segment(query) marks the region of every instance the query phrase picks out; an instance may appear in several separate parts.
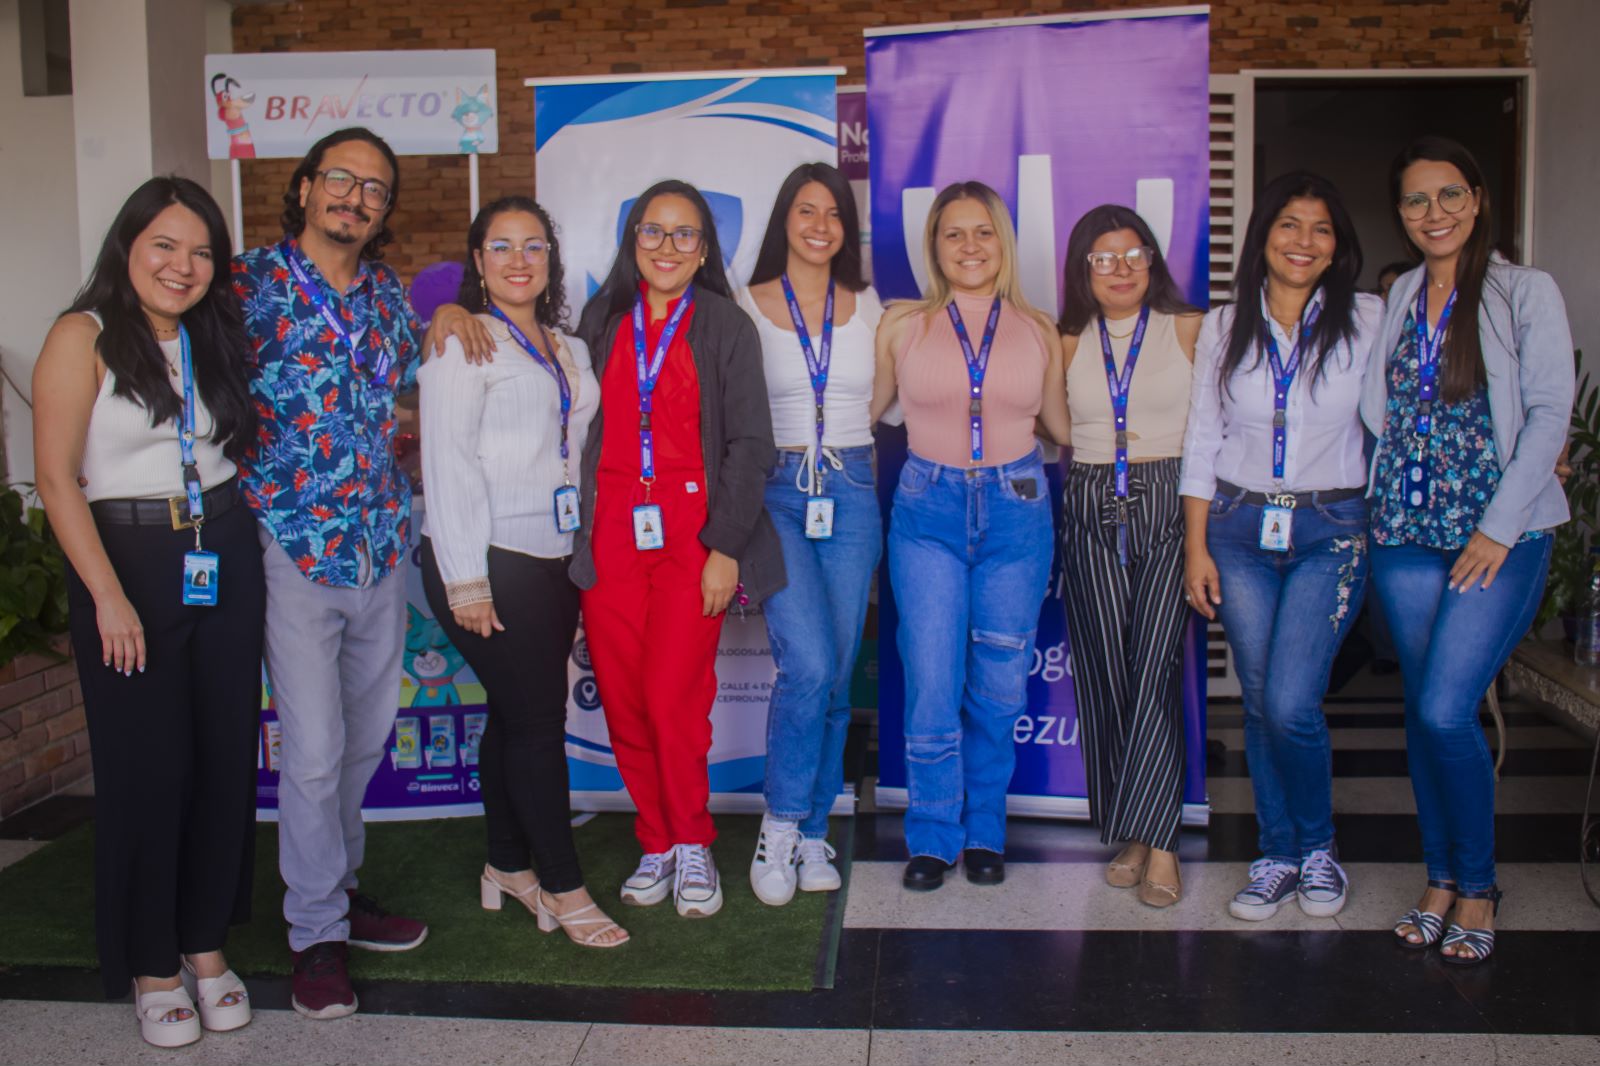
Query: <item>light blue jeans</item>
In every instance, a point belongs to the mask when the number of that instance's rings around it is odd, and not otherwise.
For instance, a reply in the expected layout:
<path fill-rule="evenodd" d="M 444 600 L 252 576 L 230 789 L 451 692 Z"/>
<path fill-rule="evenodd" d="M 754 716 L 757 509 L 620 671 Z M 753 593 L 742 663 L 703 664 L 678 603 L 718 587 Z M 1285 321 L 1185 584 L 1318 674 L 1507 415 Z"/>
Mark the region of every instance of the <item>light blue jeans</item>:
<path fill-rule="evenodd" d="M 900 620 L 897 637 L 906 683 L 905 743 L 909 799 L 905 828 L 909 852 L 954 862 L 965 847 L 1004 852 L 1006 794 L 1016 762 L 1012 727 L 1027 703 L 1026 686 L 1054 548 L 1052 510 L 1039 450 L 1005 466 L 968 469 L 934 463 L 911 453 L 903 467 L 894 499 L 889 540 L 890 576 Z"/>
<path fill-rule="evenodd" d="M 802 453 L 781 450 L 765 487 L 765 503 L 780 538 L 788 580 L 786 587 L 765 601 L 763 609 L 777 674 L 769 705 L 765 786 L 767 810 L 776 818 L 799 822 L 804 837 L 825 838 L 828 814 L 843 782 L 843 751 L 850 719 L 850 686 L 866 611 L 871 580 L 882 551 L 882 519 L 875 489 L 873 446 L 833 450 L 844 464 L 842 471 L 828 467 L 822 492 L 835 500 L 833 537 L 819 541 L 803 535 L 807 495 L 795 483 L 805 458 Z"/>
<path fill-rule="evenodd" d="M 1220 576 L 1222 603 L 1217 607 L 1242 688 L 1246 753 L 1259 830 L 1261 856 L 1297 866 L 1314 850 L 1334 848 L 1331 790 L 1331 744 L 1322 707 L 1333 660 L 1359 613 L 1369 569 L 1367 504 L 1361 498 L 1297 508 L 1292 519 L 1292 548 L 1284 553 L 1259 547 L 1263 508 L 1220 493 L 1212 503 L 1207 529 L 1208 547 Z"/>

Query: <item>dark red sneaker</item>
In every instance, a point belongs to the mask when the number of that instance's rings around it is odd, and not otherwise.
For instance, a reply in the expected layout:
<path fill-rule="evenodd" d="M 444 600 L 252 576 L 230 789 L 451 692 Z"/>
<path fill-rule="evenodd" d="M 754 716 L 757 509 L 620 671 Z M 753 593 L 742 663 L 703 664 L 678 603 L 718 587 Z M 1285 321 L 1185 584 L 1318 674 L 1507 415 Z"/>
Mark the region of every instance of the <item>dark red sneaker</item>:
<path fill-rule="evenodd" d="M 348 915 L 350 925 L 349 942 L 352 946 L 374 951 L 395 952 L 409 950 L 421 944 L 428 934 L 428 927 L 422 921 L 393 915 L 385 910 L 372 898 L 352 890 L 348 892 L 350 904 Z"/>
<path fill-rule="evenodd" d="M 359 1003 L 347 975 L 347 945 L 341 941 L 323 941 L 294 954 L 291 1006 L 299 1013 L 309 1018 L 323 1020 L 345 1017 L 356 1012 Z"/>

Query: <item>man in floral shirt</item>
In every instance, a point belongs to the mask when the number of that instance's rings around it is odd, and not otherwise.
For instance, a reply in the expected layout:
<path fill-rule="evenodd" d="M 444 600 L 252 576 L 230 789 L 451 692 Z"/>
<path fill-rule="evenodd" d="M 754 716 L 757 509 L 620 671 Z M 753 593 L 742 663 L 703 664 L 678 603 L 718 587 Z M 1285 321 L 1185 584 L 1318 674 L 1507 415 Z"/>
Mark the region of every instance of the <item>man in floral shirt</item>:
<path fill-rule="evenodd" d="M 346 944 L 387 952 L 414 948 L 428 933 L 422 922 L 388 914 L 355 888 L 365 846 L 361 804 L 397 714 L 406 599 L 401 567 L 410 544 L 410 485 L 393 457 L 397 394 L 415 388 L 422 328 L 394 271 L 379 261 L 398 190 L 398 164 L 388 144 L 366 129 L 346 129 L 315 144 L 292 176 L 285 198 L 283 243 L 248 250 L 234 261 L 232 275 L 256 357 L 252 385 L 260 422 L 257 441 L 240 473 L 246 499 L 259 518 L 268 584 L 266 661 L 281 728 L 280 868 L 287 890 L 283 906 L 294 954 L 293 1006 L 311 1018 L 335 1018 L 355 1012 L 357 1003 L 346 972 Z"/>

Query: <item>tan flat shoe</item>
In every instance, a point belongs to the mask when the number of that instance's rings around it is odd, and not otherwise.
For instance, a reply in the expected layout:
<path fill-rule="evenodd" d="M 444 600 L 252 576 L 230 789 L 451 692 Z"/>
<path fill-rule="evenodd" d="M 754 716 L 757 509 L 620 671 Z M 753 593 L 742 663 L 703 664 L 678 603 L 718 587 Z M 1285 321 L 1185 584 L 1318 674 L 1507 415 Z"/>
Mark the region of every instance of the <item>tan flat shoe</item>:
<path fill-rule="evenodd" d="M 1173 885 L 1160 884 L 1144 878 L 1138 886 L 1137 897 L 1141 903 L 1158 909 L 1169 907 L 1177 903 L 1182 897 L 1181 883 Z"/>
<path fill-rule="evenodd" d="M 1140 884 L 1143 880 L 1149 853 L 1148 849 L 1144 849 L 1142 853 L 1143 857 L 1136 863 L 1127 860 L 1128 853 L 1136 846 L 1129 844 L 1106 866 L 1105 879 L 1109 885 L 1119 888 L 1131 888 Z"/>

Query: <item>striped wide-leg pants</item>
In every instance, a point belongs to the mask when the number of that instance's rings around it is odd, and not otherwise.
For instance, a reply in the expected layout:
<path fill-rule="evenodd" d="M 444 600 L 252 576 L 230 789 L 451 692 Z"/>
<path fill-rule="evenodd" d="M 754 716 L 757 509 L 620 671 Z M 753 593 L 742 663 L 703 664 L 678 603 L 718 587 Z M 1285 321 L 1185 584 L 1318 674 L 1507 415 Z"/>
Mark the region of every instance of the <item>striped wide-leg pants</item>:
<path fill-rule="evenodd" d="M 1175 850 L 1181 817 L 1185 759 L 1181 688 L 1182 633 L 1189 611 L 1182 598 L 1184 524 L 1177 487 L 1181 460 L 1174 458 L 1135 464 L 1131 469 L 1128 514 L 1128 566 L 1120 565 L 1112 465 L 1073 464 L 1065 482 L 1063 509 L 1063 561 L 1066 584 L 1066 610 L 1079 731 L 1091 819 L 1101 830 L 1102 841 L 1138 841 L 1163 850 Z"/>

